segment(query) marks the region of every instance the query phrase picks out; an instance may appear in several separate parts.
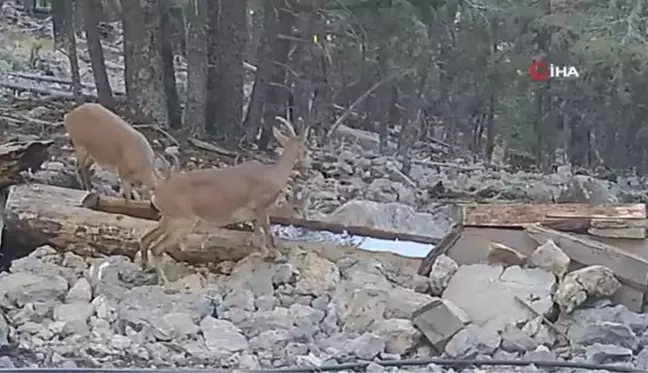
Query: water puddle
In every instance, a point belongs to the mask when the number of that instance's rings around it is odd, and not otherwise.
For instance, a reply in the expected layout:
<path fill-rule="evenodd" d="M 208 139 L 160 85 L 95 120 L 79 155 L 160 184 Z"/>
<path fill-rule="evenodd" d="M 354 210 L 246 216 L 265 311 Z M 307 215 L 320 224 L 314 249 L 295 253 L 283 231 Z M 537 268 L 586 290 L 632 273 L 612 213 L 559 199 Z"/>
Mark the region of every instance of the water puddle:
<path fill-rule="evenodd" d="M 433 247 L 433 245 L 407 241 L 390 240 L 347 234 L 349 233 L 340 234 L 324 231 L 315 231 L 300 227 L 277 225 L 272 225 L 271 228 L 273 232 L 277 237 L 287 241 L 304 242 L 318 242 L 342 245 L 354 245 L 361 249 L 368 251 L 381 252 L 389 252 L 407 257 L 416 258 L 425 258 Z"/>

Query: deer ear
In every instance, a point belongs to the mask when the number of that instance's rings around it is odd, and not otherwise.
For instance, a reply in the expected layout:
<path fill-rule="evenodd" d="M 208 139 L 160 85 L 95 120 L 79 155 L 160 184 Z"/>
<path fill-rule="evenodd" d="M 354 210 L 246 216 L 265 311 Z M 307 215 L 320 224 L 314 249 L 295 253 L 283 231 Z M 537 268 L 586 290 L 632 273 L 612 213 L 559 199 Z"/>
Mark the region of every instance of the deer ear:
<path fill-rule="evenodd" d="M 276 139 L 281 145 L 285 147 L 285 143 L 286 145 L 288 141 L 288 138 L 284 135 L 281 132 L 277 127 L 273 127 L 273 134 Z"/>

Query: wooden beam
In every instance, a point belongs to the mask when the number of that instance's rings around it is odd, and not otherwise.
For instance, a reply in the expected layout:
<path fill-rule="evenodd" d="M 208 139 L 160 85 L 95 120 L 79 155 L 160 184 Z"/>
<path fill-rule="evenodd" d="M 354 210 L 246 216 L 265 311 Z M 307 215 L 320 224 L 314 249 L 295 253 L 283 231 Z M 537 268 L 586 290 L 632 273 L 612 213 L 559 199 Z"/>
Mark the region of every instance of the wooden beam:
<path fill-rule="evenodd" d="M 513 203 L 512 204 L 464 205 L 464 225 L 469 226 L 510 228 L 515 227 L 522 227 L 527 224 L 538 223 L 554 223 L 558 221 L 604 219 L 646 219 L 646 209 L 644 204 L 620 204 L 598 205 L 576 204 L 539 204 Z"/>

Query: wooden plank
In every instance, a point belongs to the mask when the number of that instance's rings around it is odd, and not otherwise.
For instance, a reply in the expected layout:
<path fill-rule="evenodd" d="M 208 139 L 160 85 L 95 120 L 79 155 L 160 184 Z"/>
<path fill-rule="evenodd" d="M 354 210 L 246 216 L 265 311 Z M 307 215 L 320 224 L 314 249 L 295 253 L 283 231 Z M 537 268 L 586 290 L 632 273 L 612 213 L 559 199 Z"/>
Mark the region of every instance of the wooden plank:
<path fill-rule="evenodd" d="M 620 204 L 598 205 L 576 204 L 537 204 L 516 203 L 512 204 L 472 205 L 464 205 L 464 226 L 499 227 L 522 227 L 527 224 L 547 222 L 558 220 L 573 219 L 590 219 L 594 218 L 605 219 L 646 219 L 646 209 L 644 204 Z"/>
<path fill-rule="evenodd" d="M 437 237 L 433 237 L 402 232 L 390 231 L 370 227 L 358 226 L 354 226 L 322 221 L 305 219 L 288 215 L 277 209 L 275 214 L 272 210 L 270 218 L 272 224 L 291 225 L 308 229 L 315 231 L 327 231 L 340 234 L 345 232 L 349 234 L 380 239 L 406 241 L 414 242 L 433 245 L 437 245 L 440 241 Z M 98 211 L 116 214 L 121 214 L 142 219 L 155 220 L 159 220 L 159 214 L 151 203 L 145 200 L 131 201 L 126 202 L 126 199 L 112 197 L 93 195 L 88 195 L 83 202 L 83 207 L 89 208 Z M 241 230 L 241 225 L 230 225 L 228 228 Z"/>
<path fill-rule="evenodd" d="M 646 239 L 646 220 L 640 220 L 634 219 L 630 220 L 618 219 L 591 219 L 591 226 L 587 231 L 590 235 L 610 238 L 633 239 Z"/>
<path fill-rule="evenodd" d="M 625 252 L 619 248 L 592 240 L 568 234 L 544 227 L 539 224 L 530 224 L 525 227 L 525 231 L 540 245 L 551 239 L 572 259 L 587 266 L 592 265 L 602 265 L 612 270 L 619 280 L 639 289 L 644 289 L 646 286 L 646 275 L 648 272 L 648 261 L 634 254 Z"/>

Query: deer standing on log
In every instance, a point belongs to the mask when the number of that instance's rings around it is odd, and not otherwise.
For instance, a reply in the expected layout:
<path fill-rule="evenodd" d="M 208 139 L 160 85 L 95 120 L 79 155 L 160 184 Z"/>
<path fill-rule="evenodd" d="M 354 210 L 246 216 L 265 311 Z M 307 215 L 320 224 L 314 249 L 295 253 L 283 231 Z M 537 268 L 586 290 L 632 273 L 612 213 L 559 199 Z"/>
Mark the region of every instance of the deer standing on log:
<path fill-rule="evenodd" d="M 235 166 L 219 169 L 215 168 L 176 173 L 158 185 L 151 200 L 162 216 L 156 227 L 141 237 L 140 248 L 143 267 L 150 268 L 148 255 L 149 249 L 154 258 L 153 265 L 159 280 L 164 284 L 169 282 L 160 265 L 159 260 L 166 251 L 176 247 L 183 249 L 182 241 L 201 221 L 214 228 L 249 220 L 255 221 L 255 233 L 260 240 L 261 256 L 265 259 L 276 259 L 281 255 L 276 248 L 276 242 L 269 226 L 269 210 L 288 181 L 295 166 L 309 167 L 307 143 L 308 128 L 300 135 L 296 134 L 292 124 L 284 118 L 277 117 L 288 129 L 290 135 L 284 135 L 277 127 L 273 127 L 273 135 L 283 148 L 283 152 L 275 164 L 262 164 L 256 161 L 249 161 Z"/>
<path fill-rule="evenodd" d="M 77 107 L 64 116 L 64 123 L 74 149 L 76 161 L 75 171 L 78 182 L 84 190 L 92 190 L 92 185 L 88 171 L 94 162 L 108 171 L 116 174 L 120 177 L 121 193 L 126 200 L 138 198 L 133 189 L 133 184 L 140 183 L 152 191 L 163 177 L 171 173 L 171 165 L 154 151 L 144 135 L 138 131 L 117 115 L 100 104 L 92 103 L 86 103 Z M 160 158 L 164 163 L 164 176 L 155 167 L 155 158 Z"/>

